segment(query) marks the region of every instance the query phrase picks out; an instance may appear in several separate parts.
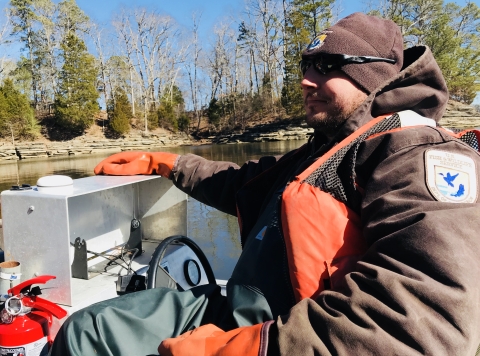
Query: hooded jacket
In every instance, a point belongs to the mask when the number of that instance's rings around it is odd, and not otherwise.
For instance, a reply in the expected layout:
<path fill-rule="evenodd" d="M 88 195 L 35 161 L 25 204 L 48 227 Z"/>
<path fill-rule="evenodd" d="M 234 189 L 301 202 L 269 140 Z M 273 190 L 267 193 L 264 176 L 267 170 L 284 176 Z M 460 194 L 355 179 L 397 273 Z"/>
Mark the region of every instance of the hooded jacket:
<path fill-rule="evenodd" d="M 262 338 L 262 345 L 268 344 L 268 355 L 418 355 L 474 355 L 480 342 L 480 238 L 480 206 L 477 202 L 480 171 L 480 156 L 466 144 L 454 138 L 446 131 L 438 127 L 420 126 L 379 135 L 362 142 L 356 150 L 354 172 L 360 198 L 351 204 L 360 216 L 363 236 L 367 245 L 367 251 L 356 264 L 354 271 L 346 275 L 336 289 L 323 291 L 316 299 L 304 299 L 284 313 L 273 315 L 275 322 L 269 325 L 269 338 Z M 280 157 L 264 157 L 257 161 L 249 161 L 240 167 L 234 163 L 209 161 L 194 155 L 180 156 L 173 170 L 175 185 L 199 201 L 238 217 L 241 231 L 242 245 L 252 238 L 252 229 L 261 215 L 270 208 L 276 192 L 339 142 L 376 117 L 408 109 L 438 122 L 443 115 L 448 98 L 447 89 L 439 68 L 428 47 L 420 46 L 405 50 L 403 69 L 398 75 L 384 83 L 364 101 L 328 143 L 319 131 L 308 145 Z M 433 150 L 464 156 L 474 162 L 475 203 L 440 202 L 427 183 L 429 173 L 426 152 Z"/>

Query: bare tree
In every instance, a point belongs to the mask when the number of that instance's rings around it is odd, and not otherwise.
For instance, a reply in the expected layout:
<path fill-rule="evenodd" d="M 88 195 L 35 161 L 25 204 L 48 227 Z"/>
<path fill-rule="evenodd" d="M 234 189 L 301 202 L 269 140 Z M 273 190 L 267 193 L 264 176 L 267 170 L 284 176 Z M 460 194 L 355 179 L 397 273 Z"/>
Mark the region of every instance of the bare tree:
<path fill-rule="evenodd" d="M 200 45 L 198 35 L 199 27 L 199 23 L 201 18 L 201 14 L 194 13 L 192 16 L 192 28 L 191 45 L 188 52 L 189 53 L 188 57 L 192 60 L 185 63 L 185 69 L 187 73 L 189 80 L 190 92 L 192 103 L 192 108 L 196 119 L 197 125 L 197 131 L 199 131 L 201 122 L 201 116 L 199 111 L 198 92 L 199 92 L 198 79 L 199 65 L 200 55 L 202 51 L 202 47 Z"/>
<path fill-rule="evenodd" d="M 258 20 L 256 21 L 260 26 L 260 31 L 256 32 L 261 36 L 257 41 L 261 46 L 259 49 L 260 58 L 263 63 L 263 73 L 264 77 L 263 82 L 269 84 L 270 88 L 270 96 L 272 108 L 280 91 L 279 78 L 280 76 L 277 69 L 281 68 L 281 61 L 282 50 L 281 37 L 283 22 L 283 8 L 278 0 L 251 0 L 251 9 L 252 15 Z"/>
<path fill-rule="evenodd" d="M 5 17 L 4 21 L 2 25 L 0 25 L 0 44 L 4 45 L 5 41 L 5 38 L 11 30 L 10 25 L 11 25 L 10 18 L 10 12 L 6 10 L 5 12 L 4 10 Z M 8 60 L 4 57 L 0 57 L 0 78 L 3 78 L 7 72 L 14 69 L 14 66 L 12 69 L 12 63 L 14 63 L 10 60 Z"/>
<path fill-rule="evenodd" d="M 31 75 L 31 94 L 36 107 L 38 100 L 38 95 L 37 91 L 38 87 L 38 74 L 35 70 L 35 61 L 34 57 L 35 45 L 35 37 L 36 33 L 35 28 L 35 14 L 32 3 L 27 2 L 20 0 L 11 0 L 9 9 L 10 13 L 10 18 L 12 26 L 12 36 L 18 37 L 25 47 L 28 53 L 27 57 L 28 65 L 28 69 Z"/>
<path fill-rule="evenodd" d="M 178 74 L 178 69 L 175 68 L 183 51 L 174 47 L 174 38 L 180 35 L 174 20 L 170 17 L 148 12 L 144 9 L 136 9 L 132 10 L 124 10 L 118 19 L 114 23 L 121 44 L 126 53 L 131 71 L 131 80 L 135 80 L 135 72 L 140 80 L 141 98 L 143 105 L 145 125 L 145 133 L 148 128 L 147 114 L 155 108 L 160 97 L 166 88 L 170 88 Z M 132 88 L 132 98 L 135 96 Z"/>
<path fill-rule="evenodd" d="M 230 74 L 229 69 L 235 52 L 231 50 L 235 45 L 231 42 L 232 37 L 231 34 L 233 31 L 230 26 L 230 24 L 222 23 L 214 28 L 215 40 L 215 45 L 214 43 L 213 51 L 209 57 L 209 67 L 211 82 L 211 94 L 210 96 L 212 99 L 216 97 L 218 93 L 223 91 L 225 82 Z"/>
<path fill-rule="evenodd" d="M 107 77 L 106 76 L 106 81 L 108 89 L 110 93 L 110 98 L 113 98 L 116 89 L 119 88 L 126 93 L 130 91 L 133 86 L 131 82 L 131 72 L 127 57 L 118 55 L 113 55 L 108 58 L 105 64 Z M 133 111 L 131 114 L 133 115 Z"/>
<path fill-rule="evenodd" d="M 37 69 L 40 73 L 38 82 L 41 98 L 40 96 L 41 103 L 48 104 L 53 102 L 57 88 L 57 77 L 58 73 L 56 53 L 59 48 L 59 43 L 55 21 L 56 5 L 50 0 L 39 0 L 34 2 L 34 9 L 37 20 L 40 26 L 36 36 L 37 46 L 36 56 L 37 64 Z"/>
<path fill-rule="evenodd" d="M 140 80 L 135 80 L 136 74 L 137 74 L 134 67 L 134 48 L 133 43 L 135 40 L 133 33 L 129 25 L 129 16 L 126 11 L 122 11 L 122 12 L 113 23 L 113 24 L 117 31 L 117 36 L 120 46 L 120 51 L 126 58 L 127 65 L 129 73 L 130 83 L 130 93 L 132 110 L 132 114 L 135 118 L 136 114 L 135 106 L 136 108 L 136 92 L 135 87 L 136 83 L 140 83 Z"/>
<path fill-rule="evenodd" d="M 107 60 L 104 53 L 104 49 L 105 47 L 103 35 L 105 29 L 99 27 L 99 25 L 95 23 L 92 23 L 89 33 L 93 41 L 97 54 L 97 60 L 100 73 L 100 84 L 101 90 L 103 94 L 105 105 L 107 105 L 111 97 L 111 92 L 107 84 L 108 79 L 108 73 Z M 113 87 L 111 90 L 114 90 Z M 103 131 L 103 125 L 102 128 Z"/>

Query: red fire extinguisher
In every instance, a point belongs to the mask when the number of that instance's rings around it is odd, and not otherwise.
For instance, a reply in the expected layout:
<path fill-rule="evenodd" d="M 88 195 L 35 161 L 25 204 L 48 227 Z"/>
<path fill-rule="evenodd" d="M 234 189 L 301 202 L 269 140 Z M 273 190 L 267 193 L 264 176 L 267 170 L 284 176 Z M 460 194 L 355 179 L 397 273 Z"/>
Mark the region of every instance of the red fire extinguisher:
<path fill-rule="evenodd" d="M 35 284 L 44 284 L 48 281 L 57 277 L 45 275 L 28 280 L 8 290 L 8 297 L 0 314 L 0 356 L 46 356 L 53 339 L 50 335 L 49 331 L 54 317 L 58 319 L 65 317 L 67 313 L 64 309 L 53 303 L 38 297 L 41 293 L 39 287 L 30 287 Z"/>

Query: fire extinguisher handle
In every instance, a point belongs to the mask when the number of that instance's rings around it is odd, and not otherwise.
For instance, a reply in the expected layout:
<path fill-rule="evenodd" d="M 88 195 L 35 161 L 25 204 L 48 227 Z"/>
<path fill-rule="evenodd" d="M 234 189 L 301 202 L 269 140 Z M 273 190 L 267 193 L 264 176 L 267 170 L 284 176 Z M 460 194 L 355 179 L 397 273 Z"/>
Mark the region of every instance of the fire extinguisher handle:
<path fill-rule="evenodd" d="M 44 276 L 39 276 L 28 280 L 21 283 L 8 290 L 7 293 L 13 295 L 17 295 L 21 293 L 24 289 L 29 287 L 34 284 L 44 284 L 50 280 L 56 278 L 55 276 L 47 275 L 42 275 Z"/>
<path fill-rule="evenodd" d="M 45 299 L 32 295 L 27 294 L 22 300 L 23 304 L 27 307 L 34 308 L 48 313 L 52 315 L 58 319 L 61 319 L 67 315 L 67 313 L 64 309 L 57 305 Z M 25 293 L 25 290 L 29 290 L 31 285 L 38 284 L 44 284 L 50 280 L 56 278 L 55 276 L 47 275 L 39 276 L 23 282 L 16 286 L 8 290 L 8 294 L 15 296 L 21 293 Z"/>
<path fill-rule="evenodd" d="M 49 301 L 45 299 L 35 296 L 31 297 L 26 297 L 22 300 L 24 305 L 32 308 L 46 312 L 52 315 L 58 319 L 61 319 L 67 315 L 67 312 L 62 308 L 56 304 Z"/>

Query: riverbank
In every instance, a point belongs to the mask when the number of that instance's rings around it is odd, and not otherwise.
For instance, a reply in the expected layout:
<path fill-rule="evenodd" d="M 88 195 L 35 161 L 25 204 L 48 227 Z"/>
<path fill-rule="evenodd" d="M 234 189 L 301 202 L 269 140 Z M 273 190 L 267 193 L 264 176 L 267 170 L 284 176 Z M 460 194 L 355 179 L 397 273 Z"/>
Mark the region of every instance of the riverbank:
<path fill-rule="evenodd" d="M 147 150 L 151 148 L 201 145 L 214 144 L 230 144 L 239 143 L 296 140 L 305 140 L 314 131 L 298 120 L 284 122 L 276 122 L 260 125 L 247 129 L 243 132 L 235 132 L 210 136 L 203 138 L 196 138 L 185 133 L 152 132 L 146 135 L 141 133 L 132 133 L 120 139 L 108 139 L 100 137 L 94 137 L 87 135 L 69 141 L 57 142 L 49 142 L 45 140 L 41 142 L 0 142 L 0 161 L 54 157 L 91 154 L 105 152 L 115 153 L 124 151 L 141 150 Z"/>
<path fill-rule="evenodd" d="M 304 140 L 314 131 L 301 120 L 278 120 L 268 123 L 248 128 L 242 132 L 233 132 L 198 138 L 193 137 L 184 133 L 154 132 L 146 135 L 139 132 L 130 134 L 120 139 L 107 139 L 97 132 L 96 135 L 85 135 L 69 141 L 50 141 L 44 138 L 37 142 L 10 142 L 6 141 L 0 142 L 0 161 L 79 155 L 107 152 L 115 153 L 123 151 L 140 150 L 147 150 L 154 147 L 169 147 L 214 144 L 229 144 L 294 140 Z M 480 128 L 480 114 L 471 106 L 452 101 L 450 101 L 445 114 L 440 122 L 442 126 L 453 129 Z"/>
<path fill-rule="evenodd" d="M 147 136 L 141 135 L 130 135 L 124 138 L 115 140 L 88 138 L 90 137 L 81 137 L 72 141 L 62 142 L 23 142 L 16 144 L 6 142 L 0 143 L 0 160 L 6 161 L 11 160 L 39 158 L 91 154 L 102 152 L 109 152 L 113 153 L 125 151 L 140 150 L 147 150 L 154 147 L 170 147 L 215 144 L 242 143 L 293 140 L 305 140 L 313 130 L 302 126 L 298 127 L 279 125 L 264 125 L 264 126 L 248 130 L 242 133 L 234 133 L 226 135 L 211 136 L 207 138 L 196 139 L 184 133 L 170 134 L 151 134 Z"/>

